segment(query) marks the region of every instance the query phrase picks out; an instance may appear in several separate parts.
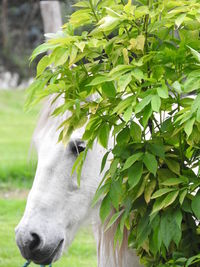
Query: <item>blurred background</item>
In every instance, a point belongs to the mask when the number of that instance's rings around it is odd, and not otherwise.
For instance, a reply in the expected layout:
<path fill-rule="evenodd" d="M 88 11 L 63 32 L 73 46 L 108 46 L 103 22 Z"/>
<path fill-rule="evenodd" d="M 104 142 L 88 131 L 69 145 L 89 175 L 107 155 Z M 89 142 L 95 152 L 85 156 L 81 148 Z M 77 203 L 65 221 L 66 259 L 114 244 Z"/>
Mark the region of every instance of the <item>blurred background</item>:
<path fill-rule="evenodd" d="M 74 11 L 73 5 L 77 0 L 50 1 L 28 0 L 1 0 L 0 3 L 0 267 L 13 267 L 22 266 L 24 261 L 21 257 L 15 244 L 14 229 L 22 215 L 25 205 L 27 195 L 32 183 L 37 162 L 37 158 L 34 152 L 30 149 L 31 143 L 31 137 L 35 127 L 41 105 L 37 106 L 28 113 L 24 113 L 24 104 L 26 97 L 26 89 L 32 81 L 35 74 L 36 65 L 39 58 L 30 65 L 29 58 L 34 48 L 45 41 L 44 33 L 55 32 L 60 29 L 61 25 L 67 21 L 70 14 Z M 96 267 L 96 253 L 95 244 L 91 233 L 91 229 L 87 227 L 81 230 L 67 254 L 57 263 L 53 266 L 88 267 Z"/>

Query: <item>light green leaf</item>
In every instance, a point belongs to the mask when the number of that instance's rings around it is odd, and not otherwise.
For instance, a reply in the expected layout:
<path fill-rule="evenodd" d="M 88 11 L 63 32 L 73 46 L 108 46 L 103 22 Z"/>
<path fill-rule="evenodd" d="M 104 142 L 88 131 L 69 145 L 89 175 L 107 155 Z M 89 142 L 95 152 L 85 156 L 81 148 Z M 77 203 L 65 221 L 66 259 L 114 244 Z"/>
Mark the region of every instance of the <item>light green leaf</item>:
<path fill-rule="evenodd" d="M 105 81 L 110 81 L 111 79 L 111 78 L 106 76 L 100 75 L 96 76 L 87 86 L 93 86 L 101 84 L 107 82 Z"/>
<path fill-rule="evenodd" d="M 131 119 L 132 115 L 132 106 L 129 106 L 125 112 L 123 116 L 123 118 L 125 121 L 126 122 L 127 122 Z"/>
<path fill-rule="evenodd" d="M 181 84 L 177 81 L 175 81 L 172 85 L 172 86 L 177 93 L 179 94 L 183 93 L 182 92 Z"/>
<path fill-rule="evenodd" d="M 98 140 L 101 145 L 105 148 L 107 148 L 108 141 L 110 132 L 110 128 L 109 124 L 105 123 L 103 124 L 102 124 L 99 130 L 98 136 Z"/>
<path fill-rule="evenodd" d="M 193 129 L 194 121 L 195 123 L 195 118 L 193 118 L 189 120 L 185 123 L 184 128 L 184 130 L 187 135 L 188 138 L 191 134 Z"/>
<path fill-rule="evenodd" d="M 77 56 L 78 50 L 78 48 L 74 46 L 73 46 L 70 53 L 70 59 L 69 64 L 70 66 L 74 64 Z"/>
<path fill-rule="evenodd" d="M 195 59 L 200 63 L 200 53 L 194 49 L 189 46 L 188 47 L 190 50 Z"/>
<path fill-rule="evenodd" d="M 175 21 L 175 23 L 177 27 L 178 29 L 184 21 L 184 20 L 186 16 L 186 14 L 182 14 L 180 15 L 179 15 Z"/>
<path fill-rule="evenodd" d="M 49 56 L 45 55 L 39 62 L 37 66 L 37 76 L 40 76 L 49 64 L 50 59 Z"/>
<path fill-rule="evenodd" d="M 156 112 L 159 112 L 160 111 L 161 101 L 160 97 L 158 95 L 154 95 L 152 98 L 151 102 L 152 110 Z"/>
<path fill-rule="evenodd" d="M 167 99 L 168 97 L 168 89 L 166 85 L 162 85 L 164 86 L 157 88 L 157 92 L 160 97 L 164 99 Z"/>
<path fill-rule="evenodd" d="M 138 103 L 135 109 L 135 112 L 136 114 L 142 111 L 150 102 L 152 98 L 152 95 L 149 95 L 147 96 Z"/>

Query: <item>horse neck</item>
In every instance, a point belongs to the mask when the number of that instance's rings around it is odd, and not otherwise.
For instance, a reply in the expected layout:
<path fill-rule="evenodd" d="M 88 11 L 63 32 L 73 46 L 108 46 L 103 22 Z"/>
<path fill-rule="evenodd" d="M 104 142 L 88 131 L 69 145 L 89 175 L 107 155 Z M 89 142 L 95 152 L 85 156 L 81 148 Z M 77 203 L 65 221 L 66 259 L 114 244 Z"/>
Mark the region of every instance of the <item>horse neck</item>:
<path fill-rule="evenodd" d="M 105 232 L 105 227 L 100 224 L 94 229 L 97 245 L 98 267 L 108 267 L 106 266 L 113 267 L 141 267 L 140 263 L 139 265 L 139 260 L 134 251 L 129 249 L 128 246 L 128 232 L 124 230 L 124 238 L 121 246 L 120 248 L 117 244 L 116 248 L 114 248 L 114 236 L 116 229 L 117 225 L 116 224 L 106 231 Z"/>

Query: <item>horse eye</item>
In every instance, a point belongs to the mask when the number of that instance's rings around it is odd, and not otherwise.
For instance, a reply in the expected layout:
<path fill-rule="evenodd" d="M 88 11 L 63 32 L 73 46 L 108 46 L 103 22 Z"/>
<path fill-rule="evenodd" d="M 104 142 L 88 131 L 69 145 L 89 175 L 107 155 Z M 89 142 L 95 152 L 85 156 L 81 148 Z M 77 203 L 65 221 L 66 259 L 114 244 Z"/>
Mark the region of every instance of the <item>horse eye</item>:
<path fill-rule="evenodd" d="M 76 155 L 80 153 L 85 150 L 86 146 L 85 142 L 81 140 L 74 140 L 70 142 L 70 148 L 74 155 L 75 153 Z"/>

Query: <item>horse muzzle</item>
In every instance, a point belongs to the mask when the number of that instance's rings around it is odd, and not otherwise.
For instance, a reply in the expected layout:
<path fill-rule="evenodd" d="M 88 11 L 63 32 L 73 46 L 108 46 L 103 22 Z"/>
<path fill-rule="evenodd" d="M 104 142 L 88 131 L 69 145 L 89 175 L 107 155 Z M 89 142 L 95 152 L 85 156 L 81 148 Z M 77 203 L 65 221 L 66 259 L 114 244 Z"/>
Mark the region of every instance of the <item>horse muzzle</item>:
<path fill-rule="evenodd" d="M 64 244 L 64 238 L 55 235 L 55 233 L 49 234 L 52 237 L 48 239 L 41 233 L 35 231 L 31 231 L 26 228 L 20 228 L 20 227 L 16 229 L 16 242 L 23 257 L 28 260 L 32 261 L 37 264 L 46 265 L 47 265 L 57 260 L 61 255 L 63 250 Z"/>

